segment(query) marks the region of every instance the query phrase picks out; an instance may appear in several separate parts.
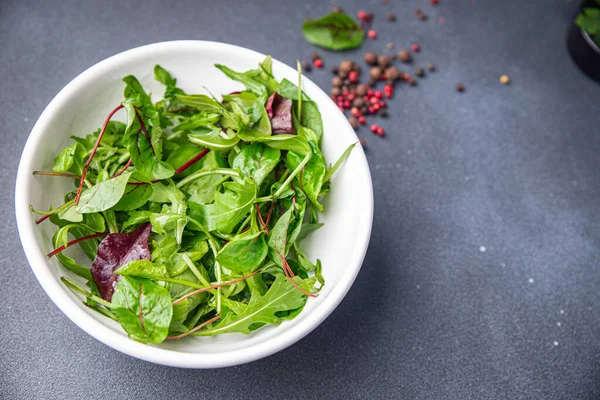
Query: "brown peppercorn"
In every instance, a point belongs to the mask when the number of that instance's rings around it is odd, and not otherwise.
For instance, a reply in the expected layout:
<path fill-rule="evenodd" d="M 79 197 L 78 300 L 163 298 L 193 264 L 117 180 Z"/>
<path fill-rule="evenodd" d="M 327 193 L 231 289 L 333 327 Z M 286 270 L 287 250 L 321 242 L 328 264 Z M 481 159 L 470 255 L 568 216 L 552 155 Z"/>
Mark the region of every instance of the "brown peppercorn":
<path fill-rule="evenodd" d="M 368 90 L 369 89 L 367 85 L 363 84 L 360 84 L 356 89 L 356 94 L 359 96 L 363 96 L 367 94 Z"/>
<path fill-rule="evenodd" d="M 366 106 L 362 106 L 361 109 L 360 108 L 362 114 L 367 114 L 368 112 L 368 107 Z"/>
<path fill-rule="evenodd" d="M 309 72 L 313 69 L 312 68 L 311 64 L 307 62 L 303 62 L 301 65 L 304 72 Z"/>
<path fill-rule="evenodd" d="M 349 90 L 348 86 L 345 85 L 341 87 L 342 92 L 345 92 Z"/>
<path fill-rule="evenodd" d="M 348 86 L 350 86 L 351 83 L 349 79 L 348 80 L 347 78 L 343 80 L 343 85 Z"/>
<path fill-rule="evenodd" d="M 417 85 L 417 81 L 412 77 L 410 77 L 407 82 L 411 86 L 415 86 Z"/>
<path fill-rule="evenodd" d="M 460 83 L 459 82 L 456 86 L 456 90 L 459 92 L 463 92 L 465 89 L 464 84 Z"/>
<path fill-rule="evenodd" d="M 388 49 L 392 49 L 393 47 L 393 43 L 389 42 L 386 44 L 386 48 Z"/>
<path fill-rule="evenodd" d="M 359 137 L 359 141 L 362 147 L 364 148 L 368 147 L 367 146 L 366 140 L 362 137 Z"/>
<path fill-rule="evenodd" d="M 371 88 L 375 86 L 377 82 L 377 80 L 375 79 L 369 79 L 368 83 L 367 83 Z"/>
<path fill-rule="evenodd" d="M 394 13 L 388 13 L 386 17 L 387 17 L 387 20 L 391 22 L 396 21 L 396 14 Z"/>
<path fill-rule="evenodd" d="M 356 97 L 353 101 L 352 105 L 355 107 L 360 108 L 363 106 L 364 102 L 362 98 L 360 97 Z"/>
<path fill-rule="evenodd" d="M 336 76 L 332 78 L 332 85 L 335 87 L 340 87 L 342 84 L 342 79 L 340 77 Z"/>
<path fill-rule="evenodd" d="M 390 67 L 385 70 L 385 75 L 388 80 L 394 81 L 400 78 L 401 74 L 401 72 L 394 66 Z"/>
<path fill-rule="evenodd" d="M 352 128 L 357 129 L 358 127 L 358 122 L 356 118 L 354 117 L 349 117 L 348 120 Z"/>
<path fill-rule="evenodd" d="M 402 49 L 398 54 L 398 59 L 403 62 L 405 63 L 409 63 L 412 61 L 412 57 L 411 52 L 406 49 Z"/>
<path fill-rule="evenodd" d="M 424 21 L 427 20 L 428 17 L 427 14 L 419 14 L 419 16 L 418 17 L 420 21 Z"/>
<path fill-rule="evenodd" d="M 387 110 L 383 109 L 381 109 L 379 113 L 379 117 L 380 116 L 384 118 L 387 118 L 389 115 Z"/>
<path fill-rule="evenodd" d="M 434 71 L 436 68 L 434 64 L 433 63 L 429 63 L 427 66 L 427 69 L 430 71 Z"/>
<path fill-rule="evenodd" d="M 347 76 L 347 72 L 346 72 L 339 70 L 338 75 L 338 76 L 342 78 L 346 78 Z"/>
<path fill-rule="evenodd" d="M 417 16 L 418 15 L 422 13 L 422 10 L 419 8 L 415 8 L 414 12 Z"/>
<path fill-rule="evenodd" d="M 425 73 L 424 69 L 420 67 L 417 67 L 415 70 L 415 75 L 420 76 L 418 77 L 423 77 Z"/>
<path fill-rule="evenodd" d="M 369 65 L 373 65 L 377 63 L 377 56 L 376 54 L 372 52 L 369 52 L 364 55 L 364 61 Z"/>
<path fill-rule="evenodd" d="M 341 89 L 338 87 L 333 87 L 330 93 L 332 97 L 336 97 L 341 95 Z"/>
<path fill-rule="evenodd" d="M 342 8 L 338 6 L 333 6 L 332 8 L 332 12 L 335 13 L 340 13 L 342 12 Z"/>
<path fill-rule="evenodd" d="M 378 63 L 380 67 L 384 68 L 388 67 L 391 63 L 391 60 L 389 56 L 385 55 L 380 55 L 378 58 Z"/>
<path fill-rule="evenodd" d="M 317 54 L 319 53 L 314 52 L 312 55 L 312 61 L 314 61 L 320 58 L 321 57 Z"/>
<path fill-rule="evenodd" d="M 362 70 L 362 69 L 359 64 L 358 64 L 355 62 L 353 62 L 352 69 L 353 70 L 360 74 Z"/>
<path fill-rule="evenodd" d="M 344 72 L 347 73 L 351 71 L 352 69 L 352 65 L 353 65 L 352 61 L 345 60 L 340 63 L 339 68 L 340 72 Z"/>
<path fill-rule="evenodd" d="M 339 68 L 336 66 L 335 66 L 331 68 L 331 73 L 335 75 L 337 75 L 339 72 Z"/>
<path fill-rule="evenodd" d="M 376 80 L 380 78 L 382 73 L 382 72 L 381 68 L 377 67 L 373 67 L 369 70 L 369 74 L 372 79 Z"/>

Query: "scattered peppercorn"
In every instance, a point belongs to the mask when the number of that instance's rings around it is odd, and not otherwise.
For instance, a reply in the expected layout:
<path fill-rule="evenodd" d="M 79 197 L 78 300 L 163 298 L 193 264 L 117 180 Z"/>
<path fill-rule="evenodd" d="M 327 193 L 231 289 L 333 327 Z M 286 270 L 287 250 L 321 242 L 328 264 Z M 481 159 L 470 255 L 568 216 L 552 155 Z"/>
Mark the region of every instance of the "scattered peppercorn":
<path fill-rule="evenodd" d="M 358 19 L 365 21 L 366 20 L 368 15 L 366 11 L 362 10 L 360 10 L 357 14 Z"/>
<path fill-rule="evenodd" d="M 365 139 L 363 137 L 359 137 L 359 141 L 362 147 L 365 148 L 367 147 L 367 143 Z"/>
<path fill-rule="evenodd" d="M 383 127 L 377 127 L 377 128 L 376 132 L 378 136 L 383 136 L 385 135 L 385 131 Z"/>
<path fill-rule="evenodd" d="M 407 81 L 410 86 L 415 86 L 417 85 L 417 81 L 412 77 Z"/>
<path fill-rule="evenodd" d="M 333 78 L 332 79 L 332 85 L 335 87 L 340 87 L 342 84 L 342 79 L 340 77 L 336 76 Z"/>
<path fill-rule="evenodd" d="M 363 96 L 367 94 L 368 89 L 369 89 L 367 85 L 363 84 L 362 84 L 358 86 L 356 90 L 356 94 L 359 96 Z"/>
<path fill-rule="evenodd" d="M 415 70 L 415 75 L 420 76 L 418 77 L 423 77 L 425 73 L 424 69 L 420 67 L 417 67 Z"/>
<path fill-rule="evenodd" d="M 339 71 L 347 73 L 352 70 L 353 63 L 351 61 L 345 60 L 341 62 L 339 66 Z"/>
<path fill-rule="evenodd" d="M 347 76 L 347 72 L 341 71 L 338 72 L 338 76 L 340 76 L 342 78 L 346 78 Z"/>
<path fill-rule="evenodd" d="M 358 122 L 362 125 L 364 125 L 366 122 L 366 118 L 364 116 L 360 116 L 359 118 L 358 116 Z"/>
<path fill-rule="evenodd" d="M 433 63 L 430 63 L 427 65 L 427 69 L 430 71 L 434 71 L 436 67 L 435 66 Z"/>
<path fill-rule="evenodd" d="M 318 68 L 323 68 L 323 61 L 319 58 L 318 58 L 313 61 L 315 67 Z"/>
<path fill-rule="evenodd" d="M 378 63 L 380 67 L 384 68 L 388 67 L 391 63 L 391 60 L 389 56 L 385 55 L 380 55 L 378 58 Z"/>
<path fill-rule="evenodd" d="M 331 71 L 332 74 L 337 75 L 339 72 L 339 70 L 337 66 L 333 66 L 335 67 L 332 67 L 330 71 Z"/>
<path fill-rule="evenodd" d="M 380 67 L 373 67 L 369 70 L 369 74 L 371 78 L 375 80 L 379 79 L 382 73 L 382 71 Z"/>
<path fill-rule="evenodd" d="M 332 12 L 335 13 L 340 13 L 342 12 L 342 8 L 339 6 L 333 6 L 332 8 Z"/>
<path fill-rule="evenodd" d="M 456 86 L 456 90 L 459 92 L 463 92 L 465 89 L 464 85 L 462 83 L 458 83 Z"/>
<path fill-rule="evenodd" d="M 368 86 L 373 87 L 376 85 L 377 81 L 376 79 L 369 79 L 368 84 L 367 82 Z"/>
<path fill-rule="evenodd" d="M 304 72 L 309 72 L 313 69 L 312 68 L 311 64 L 307 62 L 303 62 L 301 65 Z"/>
<path fill-rule="evenodd" d="M 355 71 L 350 71 L 348 75 L 348 80 L 352 83 L 357 83 L 358 81 L 358 73 Z"/>
<path fill-rule="evenodd" d="M 374 30 L 372 29 L 367 32 L 367 34 L 368 38 L 372 39 L 376 39 L 377 37 L 377 32 Z"/>
<path fill-rule="evenodd" d="M 348 90 L 348 86 L 345 86 L 345 85 L 341 87 L 342 92 L 347 92 Z"/>
<path fill-rule="evenodd" d="M 381 110 L 379 114 L 381 117 L 386 118 L 387 118 L 389 114 L 388 113 L 386 110 Z"/>
<path fill-rule="evenodd" d="M 378 127 L 376 124 L 372 124 L 370 127 L 371 132 L 376 133 L 377 133 Z"/>
<path fill-rule="evenodd" d="M 391 22 L 396 21 L 396 14 L 394 13 L 388 13 L 387 16 L 387 20 Z"/>
<path fill-rule="evenodd" d="M 418 17 L 420 21 L 424 21 L 428 19 L 428 18 L 427 14 L 419 14 Z"/>
<path fill-rule="evenodd" d="M 422 13 L 422 10 L 419 8 L 415 8 L 414 12 L 417 16 L 418 15 Z"/>
<path fill-rule="evenodd" d="M 354 117 L 349 117 L 348 120 L 352 128 L 357 129 L 358 127 L 358 122 L 356 118 Z"/>
<path fill-rule="evenodd" d="M 392 49 L 393 48 L 393 44 L 390 42 L 389 41 L 386 45 L 387 50 L 388 49 Z"/>
<path fill-rule="evenodd" d="M 341 89 L 338 87 L 333 87 L 330 92 L 332 97 L 336 97 L 340 95 L 341 93 Z"/>
<path fill-rule="evenodd" d="M 418 52 L 420 51 L 420 47 L 417 43 L 411 45 L 411 50 L 414 52 Z"/>
<path fill-rule="evenodd" d="M 404 49 L 398 53 L 398 59 L 402 62 L 406 63 L 410 63 L 412 60 L 412 56 L 410 52 L 408 50 Z"/>
<path fill-rule="evenodd" d="M 504 85 L 508 85 L 506 84 L 510 83 L 510 77 L 508 75 L 504 74 L 499 78 L 499 82 Z"/>
<path fill-rule="evenodd" d="M 319 54 L 315 52 L 314 52 L 311 57 L 313 58 L 311 58 L 313 62 L 318 59 L 320 58 Z"/>
<path fill-rule="evenodd" d="M 353 101 L 353 106 L 359 108 L 363 106 L 363 99 L 359 97 L 356 97 Z"/>
<path fill-rule="evenodd" d="M 366 64 L 371 65 L 372 65 L 376 64 L 377 60 L 377 56 L 375 53 L 371 52 L 367 52 L 364 56 L 364 60 Z"/>
<path fill-rule="evenodd" d="M 434 5 L 438 5 L 439 4 L 439 0 L 430 0 L 430 4 Z"/>
<path fill-rule="evenodd" d="M 385 71 L 385 75 L 388 80 L 394 81 L 398 79 L 399 79 L 401 74 L 397 67 L 393 66 L 388 68 Z"/>

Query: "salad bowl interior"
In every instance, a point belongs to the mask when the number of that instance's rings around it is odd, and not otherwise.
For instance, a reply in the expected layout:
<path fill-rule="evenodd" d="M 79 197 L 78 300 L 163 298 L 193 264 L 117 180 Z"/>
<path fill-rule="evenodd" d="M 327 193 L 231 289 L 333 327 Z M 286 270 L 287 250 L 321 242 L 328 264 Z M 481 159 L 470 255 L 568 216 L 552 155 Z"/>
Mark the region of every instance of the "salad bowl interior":
<path fill-rule="evenodd" d="M 100 62 L 84 72 L 67 85 L 50 103 L 33 128 L 22 155 L 17 178 L 15 205 L 19 233 L 26 256 L 36 277 L 53 302 L 78 326 L 103 343 L 128 355 L 159 364 L 190 368 L 210 368 L 230 366 L 248 362 L 270 355 L 298 341 L 321 323 L 336 307 L 348 291 L 359 271 L 368 246 L 373 216 L 373 192 L 367 161 L 360 145 L 356 146 L 344 164 L 331 179 L 331 192 L 322 199 L 326 210 L 321 216 L 324 226 L 310 234 L 302 243 L 310 260 L 322 260 L 325 284 L 318 297 L 309 299 L 304 309 L 296 318 L 274 326 L 266 326 L 248 335 L 234 333 L 208 337 L 193 337 L 152 346 L 130 340 L 119 324 L 87 308 L 82 301 L 60 282 L 61 275 L 82 282 L 55 259 L 47 259 L 46 254 L 53 250 L 51 240 L 55 227 L 48 223 L 35 224 L 36 216 L 29 211 L 29 204 L 36 209 L 46 209 L 51 204 L 55 206 L 63 203 L 65 193 L 72 188 L 72 180 L 32 175 L 34 170 L 51 170 L 56 155 L 71 142 L 70 135 L 83 136 L 98 129 L 110 111 L 123 100 L 124 76 L 134 74 L 155 101 L 161 98 L 165 88 L 153 79 L 153 65 L 160 64 L 176 78 L 179 86 L 187 92 L 220 95 L 244 88 L 241 84 L 228 78 L 213 65 L 218 62 L 238 71 L 255 68 L 265 55 L 246 49 L 222 43 L 195 41 L 178 41 L 153 44 L 127 51 Z M 303 78 L 303 90 L 317 104 L 323 119 L 324 133 L 321 147 L 328 165 L 335 162 L 349 145 L 359 140 L 344 116 L 327 95 L 308 79 Z M 297 71 L 273 59 L 273 73 L 278 81 L 284 78 L 297 82 Z M 70 256 L 85 265 L 92 264 L 79 248 L 75 246 L 66 250 Z M 124 121 L 125 112 L 115 114 L 115 119 Z"/>

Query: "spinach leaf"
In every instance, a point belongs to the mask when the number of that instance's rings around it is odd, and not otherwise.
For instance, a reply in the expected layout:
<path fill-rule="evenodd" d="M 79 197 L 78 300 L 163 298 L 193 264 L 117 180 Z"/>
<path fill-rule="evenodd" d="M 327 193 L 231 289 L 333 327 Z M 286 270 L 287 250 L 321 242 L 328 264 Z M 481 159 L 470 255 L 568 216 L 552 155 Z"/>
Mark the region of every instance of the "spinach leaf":
<path fill-rule="evenodd" d="M 111 310 L 117 317 L 121 325 L 131 339 L 144 343 L 161 343 L 166 338 L 173 313 L 172 302 L 168 290 L 147 279 L 138 279 L 128 276 L 123 276 L 117 284 L 111 302 Z"/>
<path fill-rule="evenodd" d="M 219 64 L 215 64 L 215 66 L 231 79 L 238 81 L 244 85 L 248 90 L 256 94 L 263 105 L 266 100 L 269 94 L 264 84 L 254 79 L 256 74 L 252 72 L 248 73 L 242 73 L 234 71 L 227 67 L 223 65 Z"/>
<path fill-rule="evenodd" d="M 215 151 L 226 151 L 234 147 L 239 142 L 240 138 L 231 131 L 225 134 L 220 128 L 200 127 L 191 131 L 188 137 L 191 142 L 204 147 L 207 147 Z"/>
<path fill-rule="evenodd" d="M 145 184 L 141 185 L 132 185 L 127 188 L 123 196 L 113 208 L 116 211 L 129 211 L 138 209 L 146 203 L 153 193 L 153 186 L 149 184 Z"/>
<path fill-rule="evenodd" d="M 227 182 L 223 184 L 226 190 L 222 193 L 218 192 L 214 192 L 214 202 L 211 204 L 203 205 L 190 202 L 190 213 L 192 218 L 196 219 L 210 231 L 217 230 L 224 233 L 231 233 L 251 209 L 256 195 L 256 187 L 253 181 L 249 179 L 244 179 L 239 181 Z"/>
<path fill-rule="evenodd" d="M 294 135 L 289 135 L 283 134 L 281 135 L 276 135 L 264 138 L 257 139 L 257 142 L 263 143 L 268 146 L 276 149 L 293 151 L 300 154 L 305 155 L 311 152 L 311 148 L 305 138 L 300 136 Z"/>
<path fill-rule="evenodd" d="M 275 148 L 271 148 L 259 143 L 254 143 L 249 145 L 243 146 L 240 152 L 235 157 L 232 164 L 232 168 L 236 168 L 253 179 L 258 189 L 265 178 L 266 178 L 280 161 L 280 150 Z"/>
<path fill-rule="evenodd" d="M 123 276 L 133 276 L 139 278 L 144 278 L 156 280 L 160 280 L 164 278 L 169 278 L 169 275 L 165 266 L 155 264 L 150 261 L 145 259 L 132 261 L 118 268 L 114 273 Z"/>
<path fill-rule="evenodd" d="M 364 33 L 361 27 L 349 16 L 341 12 L 339 13 L 332 13 L 318 19 L 305 21 L 302 27 L 302 31 L 305 38 L 308 42 L 327 49 L 336 51 L 356 48 L 360 46 L 364 39 Z"/>
<path fill-rule="evenodd" d="M 268 252 L 268 248 L 264 238 L 263 231 L 252 235 L 234 238 L 224 246 L 216 257 L 216 261 L 223 267 L 234 272 L 243 274 L 252 272 L 259 268 L 266 257 Z"/>
<path fill-rule="evenodd" d="M 323 156 L 317 146 L 312 142 L 310 142 L 312 152 L 312 156 L 301 172 L 296 178 L 300 187 L 306 194 L 312 203 L 316 206 L 318 210 L 322 211 L 322 205 L 317 201 L 323 184 L 326 173 L 326 167 Z M 286 158 L 288 168 L 293 170 L 301 164 L 303 157 L 292 151 L 289 151 Z"/>
<path fill-rule="evenodd" d="M 94 213 L 107 210 L 116 205 L 124 194 L 131 172 L 126 172 L 115 178 L 104 181 L 97 184 L 83 193 L 78 204 L 74 209 L 79 213 L 85 214 L 90 213 Z"/>

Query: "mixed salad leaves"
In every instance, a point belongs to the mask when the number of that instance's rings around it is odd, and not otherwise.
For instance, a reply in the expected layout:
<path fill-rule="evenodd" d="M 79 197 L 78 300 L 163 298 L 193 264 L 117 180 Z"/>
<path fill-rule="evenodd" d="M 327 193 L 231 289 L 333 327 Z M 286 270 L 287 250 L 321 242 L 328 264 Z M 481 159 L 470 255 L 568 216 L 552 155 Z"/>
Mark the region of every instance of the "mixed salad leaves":
<path fill-rule="evenodd" d="M 240 73 L 222 65 L 215 65 L 227 76 L 242 83 L 247 89 L 222 96 L 221 102 L 213 96 L 184 93 L 170 73 L 158 65 L 154 69 L 154 78 L 165 86 L 164 99 L 154 103 L 135 76 L 125 76 L 124 101 L 110 113 L 101 129 L 84 137 L 72 137 L 74 142 L 56 157 L 52 171 L 37 171 L 33 174 L 72 178 L 75 186 L 65 194 L 64 204 L 45 212 L 31 210 L 42 215 L 37 222 L 49 221 L 58 227 L 52 239 L 54 249 L 47 257 L 57 257 L 63 266 L 85 280 L 87 289 L 65 276 L 61 279 L 68 288 L 85 297 L 84 304 L 105 316 L 119 322 L 130 338 L 143 343 L 158 343 L 193 335 L 206 336 L 234 332 L 249 333 L 267 324 L 276 324 L 299 315 L 309 297 L 315 297 L 324 284 L 319 260 L 311 261 L 300 246 L 301 239 L 320 227 L 318 212 L 324 210 L 319 198 L 329 192 L 329 179 L 353 149 L 351 145 L 329 169 L 319 148 L 324 128 L 318 106 L 302 91 L 300 66 L 297 85 L 285 79 L 279 82 L 273 77 L 271 57 L 267 57 L 256 69 Z M 79 263 L 62 251 L 77 244 L 92 262 L 91 267 Z M 110 120 L 119 110 L 126 113 L 126 123 Z"/>

